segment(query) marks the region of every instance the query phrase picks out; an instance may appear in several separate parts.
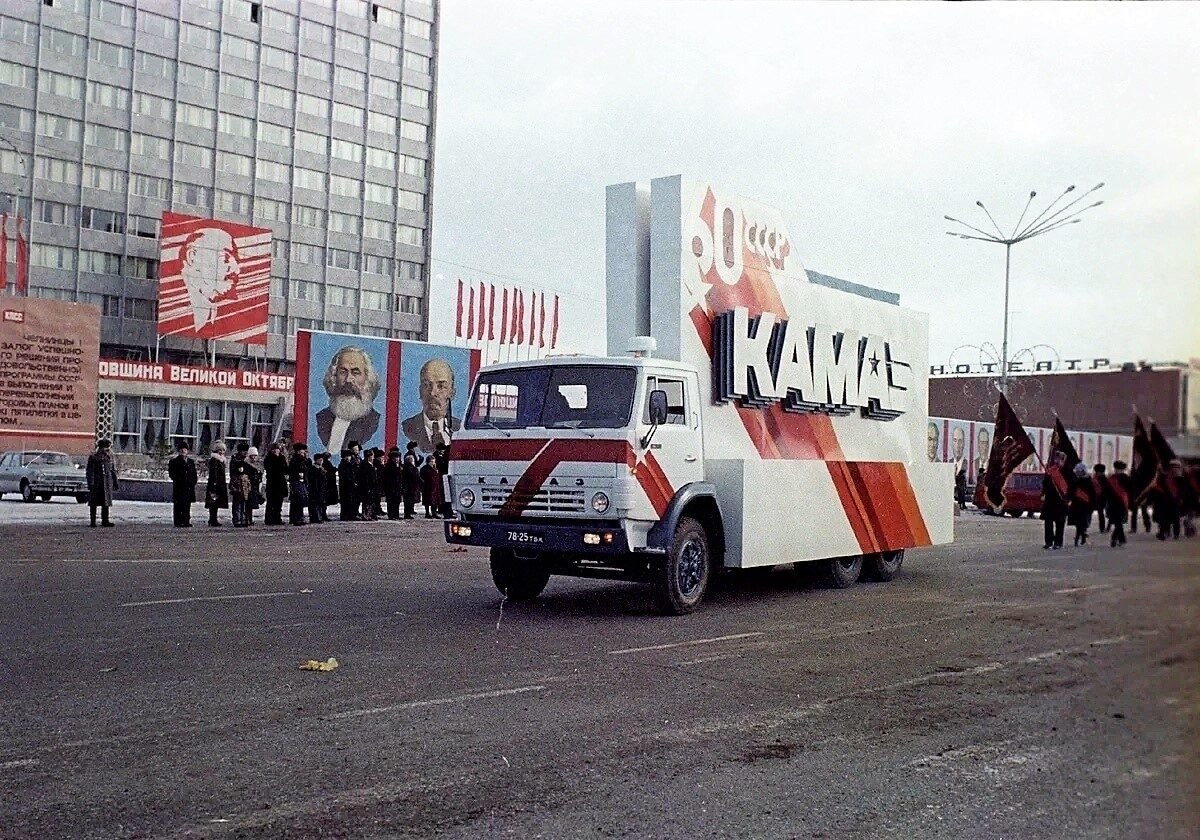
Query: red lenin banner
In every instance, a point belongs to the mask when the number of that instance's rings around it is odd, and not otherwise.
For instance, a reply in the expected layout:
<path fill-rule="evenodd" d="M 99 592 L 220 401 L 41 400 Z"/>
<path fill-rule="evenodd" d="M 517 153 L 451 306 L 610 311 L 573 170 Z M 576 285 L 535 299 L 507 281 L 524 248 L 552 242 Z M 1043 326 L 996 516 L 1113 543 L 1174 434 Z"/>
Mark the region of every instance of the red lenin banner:
<path fill-rule="evenodd" d="M 1068 490 L 1075 466 L 1082 462 L 1076 450 L 1060 419 L 1056 417 L 1055 424 L 1051 437 L 1046 467 L 1046 471 L 1062 499 L 1066 501 L 1068 497 Z M 1061 455 L 1062 464 L 1058 463 Z"/>
<path fill-rule="evenodd" d="M 996 513 L 1001 511 L 1005 502 L 1003 490 L 1006 481 L 1019 465 L 1036 452 L 1032 442 L 1005 396 L 1001 393 L 997 410 L 993 443 L 986 470 L 984 483 L 986 499 Z"/>
<path fill-rule="evenodd" d="M 158 333 L 190 339 L 214 339 L 261 345 L 266 344 L 271 268 L 271 231 L 266 228 L 164 212 L 162 218 L 161 235 Z"/>

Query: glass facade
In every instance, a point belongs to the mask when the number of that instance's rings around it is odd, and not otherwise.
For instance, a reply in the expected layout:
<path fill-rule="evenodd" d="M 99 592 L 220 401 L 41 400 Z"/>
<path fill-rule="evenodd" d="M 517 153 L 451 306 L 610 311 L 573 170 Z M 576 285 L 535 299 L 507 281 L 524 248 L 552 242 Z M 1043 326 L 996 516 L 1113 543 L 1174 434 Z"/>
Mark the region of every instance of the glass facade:
<path fill-rule="evenodd" d="M 0 144 L 0 209 L 31 215 L 30 294 L 103 304 L 102 341 L 106 353 L 144 360 L 155 345 L 159 217 L 166 210 L 270 227 L 275 239 L 272 287 L 297 293 L 271 296 L 267 360 L 274 369 L 287 369 L 294 356 L 294 329 L 330 327 L 399 338 L 426 338 L 431 180 L 436 92 L 437 4 L 406 0 L 211 0 L 145 4 L 127 0 L 44 0 L 0 5 L 0 133 L 17 151 Z M 121 439 L 145 452 L 176 436 L 255 440 L 256 405 L 122 396 L 115 419 Z M 195 355 L 196 344 L 165 337 L 158 348 L 165 362 Z M 220 344 L 217 365 L 234 365 L 245 348 Z"/>

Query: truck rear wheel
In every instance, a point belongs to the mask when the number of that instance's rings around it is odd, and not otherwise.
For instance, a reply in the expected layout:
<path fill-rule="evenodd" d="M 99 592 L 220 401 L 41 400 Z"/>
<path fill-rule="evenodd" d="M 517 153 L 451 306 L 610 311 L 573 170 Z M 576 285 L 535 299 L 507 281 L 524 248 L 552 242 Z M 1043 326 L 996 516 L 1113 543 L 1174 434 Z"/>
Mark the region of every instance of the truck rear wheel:
<path fill-rule="evenodd" d="M 492 579 L 499 592 L 511 600 L 518 601 L 531 600 L 541 594 L 547 584 L 551 574 L 544 561 L 539 558 L 517 558 L 511 549 L 491 548 L 490 561 Z"/>
<path fill-rule="evenodd" d="M 689 517 L 682 517 L 679 522 L 665 557 L 655 567 L 654 587 L 656 603 L 661 612 L 670 615 L 681 615 L 693 612 L 703 599 L 712 574 L 711 557 L 706 531 L 700 523 Z"/>
<path fill-rule="evenodd" d="M 904 549 L 872 554 L 867 557 L 864 564 L 864 574 L 868 579 L 884 582 L 893 580 L 899 572 L 903 561 Z"/>
<path fill-rule="evenodd" d="M 831 558 L 825 562 L 826 566 L 823 577 L 823 582 L 826 587 L 840 589 L 849 588 L 855 584 L 863 572 L 863 555 L 853 555 L 851 556 Z"/>

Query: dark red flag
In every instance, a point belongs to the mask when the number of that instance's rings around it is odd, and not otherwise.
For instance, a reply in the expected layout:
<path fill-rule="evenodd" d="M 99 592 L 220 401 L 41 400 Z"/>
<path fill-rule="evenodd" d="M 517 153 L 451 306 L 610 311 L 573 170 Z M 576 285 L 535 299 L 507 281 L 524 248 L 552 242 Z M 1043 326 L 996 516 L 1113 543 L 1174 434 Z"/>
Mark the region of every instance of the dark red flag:
<path fill-rule="evenodd" d="M 509 298 L 508 289 L 506 286 L 502 291 L 501 329 L 500 344 L 506 344 L 508 340 L 509 320 Z"/>
<path fill-rule="evenodd" d="M 546 317 L 545 298 L 544 291 L 540 296 L 539 311 L 539 324 L 538 347 L 543 349 L 545 346 Z"/>
<path fill-rule="evenodd" d="M 1131 460 L 1129 472 L 1130 493 L 1134 508 L 1141 503 L 1143 497 L 1153 484 L 1157 471 L 1159 459 L 1149 433 L 1140 417 L 1135 414 L 1135 420 Z"/>
<path fill-rule="evenodd" d="M 1020 464 L 1035 453 L 1036 449 L 1005 396 L 1001 393 L 997 410 L 993 443 L 987 466 L 984 484 L 986 500 L 998 514 L 1002 509 L 1005 499 L 1003 488 L 1008 478 Z"/>
<path fill-rule="evenodd" d="M 466 336 L 467 339 L 473 339 L 475 336 L 475 312 L 476 308 L 475 299 L 475 290 L 473 282 L 470 288 L 469 297 Z"/>
<path fill-rule="evenodd" d="M 1172 461 L 1177 459 L 1176 454 L 1154 422 L 1151 422 L 1149 439 L 1155 453 L 1161 465 L 1166 466 Z"/>
<path fill-rule="evenodd" d="M 460 277 L 457 281 L 456 327 L 456 338 L 463 338 L 463 282 Z"/>
<path fill-rule="evenodd" d="M 516 326 L 516 336 L 515 341 L 518 345 L 524 343 L 525 335 L 525 327 L 524 318 L 525 312 L 524 295 L 523 290 L 516 290 L 516 301 L 514 309 L 514 315 Z"/>
<path fill-rule="evenodd" d="M 559 325 L 559 295 L 555 294 L 554 300 L 550 348 L 554 350 L 557 346 L 557 340 Z"/>
<path fill-rule="evenodd" d="M 488 300 L 487 333 L 487 339 L 490 341 L 495 339 L 495 289 L 494 284 L 489 284 Z"/>
<path fill-rule="evenodd" d="M 4 291 L 7 285 L 7 246 L 8 242 L 7 231 L 7 214 L 0 214 L 0 294 Z"/>
<path fill-rule="evenodd" d="M 17 227 L 16 241 L 17 247 L 16 274 L 15 285 L 18 293 L 27 293 L 28 287 L 28 243 L 22 232 L 22 218 L 19 212 L 16 217 Z"/>
<path fill-rule="evenodd" d="M 1071 477 L 1074 472 L 1075 467 L 1081 460 L 1060 419 L 1056 417 L 1054 429 L 1050 441 L 1046 471 L 1063 501 L 1067 500 Z M 1061 454 L 1063 460 L 1062 464 L 1057 463 Z"/>

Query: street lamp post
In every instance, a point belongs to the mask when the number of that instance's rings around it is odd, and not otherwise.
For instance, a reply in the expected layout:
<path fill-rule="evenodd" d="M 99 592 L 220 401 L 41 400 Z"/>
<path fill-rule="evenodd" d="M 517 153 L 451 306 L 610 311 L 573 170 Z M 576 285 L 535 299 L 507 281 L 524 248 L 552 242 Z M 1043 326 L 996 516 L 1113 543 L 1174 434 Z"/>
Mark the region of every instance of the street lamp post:
<path fill-rule="evenodd" d="M 1000 366 L 1001 366 L 1000 389 L 1007 397 L 1009 368 L 1008 351 L 1010 270 L 1011 264 L 1011 249 L 1013 245 L 1080 221 L 1079 216 L 1087 210 L 1100 205 L 1104 201 L 1097 201 L 1083 207 L 1076 207 L 1080 202 L 1104 186 L 1102 182 L 1061 207 L 1054 209 L 1059 202 L 1075 189 L 1074 185 L 1068 187 L 1031 221 L 1022 228 L 1022 224 L 1037 193 L 1031 190 L 1025 207 L 1012 232 L 1006 235 L 981 201 L 974 202 L 984 213 L 995 229 L 995 234 L 949 216 L 943 216 L 947 220 L 973 232 L 947 231 L 947 235 L 965 239 L 1005 245 L 1005 264 L 1003 330 Z"/>

